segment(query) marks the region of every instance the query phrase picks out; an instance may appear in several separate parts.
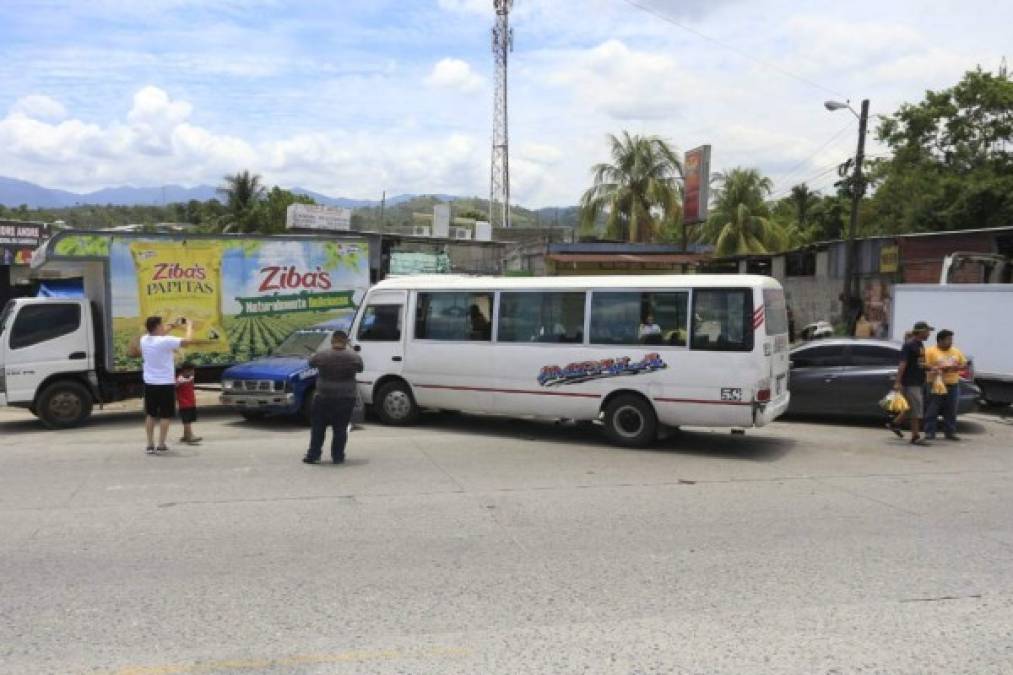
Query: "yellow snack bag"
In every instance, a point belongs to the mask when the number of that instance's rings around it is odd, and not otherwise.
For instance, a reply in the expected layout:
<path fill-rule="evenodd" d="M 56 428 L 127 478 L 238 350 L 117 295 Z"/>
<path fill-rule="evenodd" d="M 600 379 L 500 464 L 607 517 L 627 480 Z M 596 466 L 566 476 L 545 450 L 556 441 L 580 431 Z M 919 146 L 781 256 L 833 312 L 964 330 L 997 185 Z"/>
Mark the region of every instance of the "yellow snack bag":
<path fill-rule="evenodd" d="M 947 394 L 947 388 L 943 380 L 942 374 L 939 374 L 934 378 L 931 390 L 933 394 L 942 395 Z"/>
<path fill-rule="evenodd" d="M 218 241 L 190 241 L 132 242 L 129 246 L 137 276 L 139 305 L 142 317 L 161 316 L 165 322 L 177 324 L 171 333 L 180 337 L 186 334 L 186 323 L 193 323 L 193 339 L 210 341 L 210 344 L 193 347 L 193 351 L 216 352 L 227 352 L 230 348 L 226 332 L 223 327 L 221 273 L 222 245 Z"/>

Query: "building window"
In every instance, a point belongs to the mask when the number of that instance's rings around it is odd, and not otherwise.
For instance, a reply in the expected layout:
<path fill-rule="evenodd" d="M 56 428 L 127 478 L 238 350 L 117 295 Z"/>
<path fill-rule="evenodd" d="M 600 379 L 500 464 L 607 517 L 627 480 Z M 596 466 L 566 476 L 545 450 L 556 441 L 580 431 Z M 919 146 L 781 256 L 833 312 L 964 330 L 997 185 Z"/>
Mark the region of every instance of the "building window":
<path fill-rule="evenodd" d="M 816 271 L 816 255 L 814 250 L 804 250 L 793 252 L 786 254 L 785 267 L 785 273 L 787 277 L 810 276 L 814 276 Z"/>

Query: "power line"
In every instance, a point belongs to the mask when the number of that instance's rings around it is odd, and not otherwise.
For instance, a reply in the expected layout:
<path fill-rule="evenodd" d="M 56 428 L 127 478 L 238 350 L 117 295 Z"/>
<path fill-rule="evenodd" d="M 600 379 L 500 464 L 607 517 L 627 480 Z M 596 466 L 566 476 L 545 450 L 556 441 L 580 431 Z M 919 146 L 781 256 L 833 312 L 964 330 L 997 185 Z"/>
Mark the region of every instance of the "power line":
<path fill-rule="evenodd" d="M 810 154 L 795 165 L 793 167 L 773 178 L 775 182 L 787 181 L 795 176 L 798 171 L 818 154 L 833 143 L 840 138 L 840 136 L 853 127 L 855 122 L 851 120 L 846 125 L 836 132 L 826 141 Z"/>
<path fill-rule="evenodd" d="M 741 50 L 686 25 L 667 15 L 636 0 L 624 0 L 629 4 L 662 20 L 672 24 L 702 39 L 712 43 L 732 52 L 745 59 L 818 89 L 836 96 L 847 97 L 840 92 L 826 87 L 814 81 L 786 70 L 774 64 L 756 58 Z"/>

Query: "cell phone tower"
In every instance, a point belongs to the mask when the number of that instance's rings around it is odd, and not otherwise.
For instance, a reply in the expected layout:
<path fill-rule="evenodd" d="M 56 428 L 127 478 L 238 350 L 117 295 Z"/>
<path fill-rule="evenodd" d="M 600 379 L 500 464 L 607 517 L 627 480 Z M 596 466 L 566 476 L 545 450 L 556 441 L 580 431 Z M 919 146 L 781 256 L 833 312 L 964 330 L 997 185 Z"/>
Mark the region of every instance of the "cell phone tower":
<path fill-rule="evenodd" d="M 495 80 L 493 110 L 493 122 L 489 211 L 489 220 L 492 227 L 510 228 L 509 134 L 508 129 L 508 54 L 513 50 L 513 32 L 509 25 L 509 14 L 514 0 L 493 0 L 497 20 L 492 30 L 492 47 L 495 65 Z"/>

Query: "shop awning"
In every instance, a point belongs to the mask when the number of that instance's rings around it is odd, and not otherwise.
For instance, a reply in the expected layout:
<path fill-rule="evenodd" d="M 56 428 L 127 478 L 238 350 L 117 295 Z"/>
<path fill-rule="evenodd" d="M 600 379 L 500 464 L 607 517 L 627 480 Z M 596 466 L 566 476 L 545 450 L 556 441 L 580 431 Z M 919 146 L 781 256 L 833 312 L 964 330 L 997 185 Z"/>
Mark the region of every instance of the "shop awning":
<path fill-rule="evenodd" d="M 699 264 L 705 256 L 690 254 L 616 254 L 594 253 L 551 253 L 546 256 L 548 260 L 559 263 L 620 263 L 659 264 Z"/>

